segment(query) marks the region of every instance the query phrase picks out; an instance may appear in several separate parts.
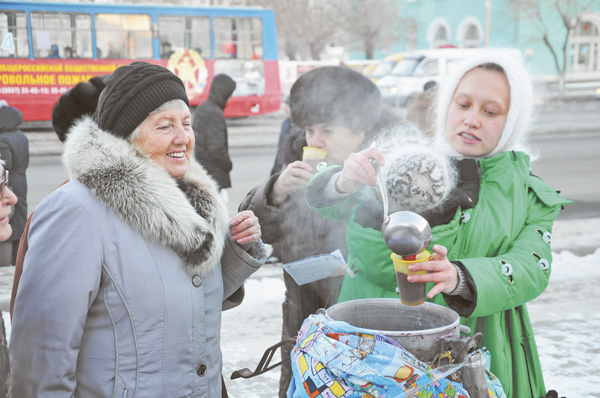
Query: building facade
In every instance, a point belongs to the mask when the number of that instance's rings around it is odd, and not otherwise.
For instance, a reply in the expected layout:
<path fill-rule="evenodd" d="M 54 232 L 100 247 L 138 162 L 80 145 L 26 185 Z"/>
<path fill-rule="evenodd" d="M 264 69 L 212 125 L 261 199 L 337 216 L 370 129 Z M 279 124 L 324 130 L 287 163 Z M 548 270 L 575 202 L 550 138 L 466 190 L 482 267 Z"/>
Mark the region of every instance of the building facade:
<path fill-rule="evenodd" d="M 402 4 L 402 16 L 407 22 L 401 39 L 386 52 L 380 51 L 374 56 L 379 59 L 391 53 L 402 52 L 418 49 L 427 49 L 451 47 L 466 48 L 489 47 L 508 47 L 520 49 L 528 68 L 534 75 L 556 75 L 557 69 L 551 52 L 543 40 L 542 28 L 547 32 L 549 42 L 555 50 L 562 67 L 562 48 L 566 35 L 561 15 L 554 7 L 554 1 L 538 0 L 541 19 L 532 19 L 535 14 L 517 1 L 511 0 L 399 0 Z M 567 49 L 567 79 L 571 81 L 600 80 L 600 0 L 594 0 L 585 3 L 588 7 L 580 12 L 581 20 L 571 33 Z"/>

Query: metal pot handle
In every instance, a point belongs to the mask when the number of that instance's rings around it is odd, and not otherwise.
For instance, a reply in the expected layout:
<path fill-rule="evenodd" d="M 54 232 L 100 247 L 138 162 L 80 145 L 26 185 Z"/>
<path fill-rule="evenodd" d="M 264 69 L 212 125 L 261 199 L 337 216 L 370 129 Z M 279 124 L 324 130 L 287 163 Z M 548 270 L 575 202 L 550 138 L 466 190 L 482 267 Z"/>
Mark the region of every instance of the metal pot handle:
<path fill-rule="evenodd" d="M 459 332 L 462 334 L 469 335 L 471 334 L 471 330 L 468 326 L 464 325 L 460 324 L 462 325 L 459 325 Z"/>
<path fill-rule="evenodd" d="M 264 373 L 285 363 L 290 361 L 290 358 L 281 361 L 275 364 L 271 365 L 271 361 L 277 349 L 284 344 L 288 342 L 292 343 L 296 341 L 296 337 L 289 338 L 285 339 L 274 345 L 266 349 L 266 350 L 261 359 L 254 372 L 247 368 L 240 369 L 233 372 L 230 378 L 233 380 L 241 377 L 244 378 L 250 378 Z"/>

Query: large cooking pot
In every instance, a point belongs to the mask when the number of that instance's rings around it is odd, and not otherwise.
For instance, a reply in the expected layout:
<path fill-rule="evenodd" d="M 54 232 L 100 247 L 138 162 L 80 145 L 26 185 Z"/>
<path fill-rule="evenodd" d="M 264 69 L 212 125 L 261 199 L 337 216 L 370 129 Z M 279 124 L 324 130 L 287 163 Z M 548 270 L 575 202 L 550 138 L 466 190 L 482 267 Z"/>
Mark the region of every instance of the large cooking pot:
<path fill-rule="evenodd" d="M 374 299 L 359 299 L 335 304 L 326 310 L 326 316 L 333 320 L 344 321 L 353 326 L 364 329 L 368 333 L 375 333 L 387 336 L 398 342 L 421 361 L 431 363 L 438 352 L 435 343 L 441 338 L 459 337 L 462 328 L 462 333 L 469 333 L 469 328 L 459 324 L 460 317 L 456 312 L 448 308 L 437 304 L 426 302 L 417 306 L 405 306 L 399 298 L 376 298 Z"/>

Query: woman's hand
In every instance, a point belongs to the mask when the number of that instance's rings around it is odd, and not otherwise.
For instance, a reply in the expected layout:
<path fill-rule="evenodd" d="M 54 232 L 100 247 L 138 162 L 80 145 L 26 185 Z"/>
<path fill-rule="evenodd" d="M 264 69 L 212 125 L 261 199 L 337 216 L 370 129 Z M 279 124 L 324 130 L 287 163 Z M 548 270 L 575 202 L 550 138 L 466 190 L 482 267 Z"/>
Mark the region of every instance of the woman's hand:
<path fill-rule="evenodd" d="M 427 262 L 417 263 L 409 265 L 409 271 L 428 271 L 427 274 L 412 275 L 408 276 L 408 281 L 413 282 L 434 282 L 435 286 L 427 293 L 427 297 L 431 299 L 439 293 L 449 293 L 455 290 L 458 284 L 458 272 L 455 267 L 447 258 L 447 248 L 440 245 L 434 245 L 432 248 L 434 253 Z"/>
<path fill-rule="evenodd" d="M 306 187 L 313 175 L 311 165 L 301 161 L 296 161 L 289 164 L 279 176 L 274 184 L 272 194 L 272 202 L 276 205 L 281 205 L 287 198 L 291 194 Z"/>
<path fill-rule="evenodd" d="M 261 228 L 258 219 L 250 209 L 239 213 L 230 220 L 230 239 L 240 244 L 244 244 L 257 242 L 261 236 Z"/>
<path fill-rule="evenodd" d="M 370 159 L 375 160 L 379 166 L 384 166 L 384 158 L 380 151 L 376 148 L 369 148 L 360 152 L 350 154 L 348 158 L 344 161 L 342 171 L 336 183 L 336 189 L 342 193 L 350 193 L 355 191 L 361 187 L 369 185 L 375 186 L 377 181 L 377 172 Z"/>

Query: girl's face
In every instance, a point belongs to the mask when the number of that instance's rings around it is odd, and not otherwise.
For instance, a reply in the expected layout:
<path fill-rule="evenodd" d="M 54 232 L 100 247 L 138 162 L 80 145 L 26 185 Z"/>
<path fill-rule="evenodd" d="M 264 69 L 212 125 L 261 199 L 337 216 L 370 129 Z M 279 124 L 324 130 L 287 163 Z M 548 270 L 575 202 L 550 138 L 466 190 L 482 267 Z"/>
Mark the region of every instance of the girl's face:
<path fill-rule="evenodd" d="M 336 125 L 322 124 L 315 124 L 310 126 L 306 127 L 306 139 L 309 146 L 318 148 L 327 152 L 326 161 L 330 164 L 343 164 L 344 160 L 352 153 L 358 151 L 366 133 L 362 132 L 357 134 L 353 132 L 348 128 Z"/>
<path fill-rule="evenodd" d="M 488 70 L 478 67 L 466 73 L 458 84 L 449 106 L 446 121 L 446 139 L 455 150 L 466 157 L 483 157 L 495 149 L 503 133 L 510 105 L 510 88 L 506 76 L 501 72 L 493 70 Z"/>
<path fill-rule="evenodd" d="M 5 241 L 12 235 L 12 228 L 9 222 L 10 216 L 12 212 L 14 204 L 17 203 L 17 197 L 8 187 L 8 174 L 0 164 L 0 175 L 1 185 L 0 189 L 2 192 L 0 202 L 0 241 Z"/>

